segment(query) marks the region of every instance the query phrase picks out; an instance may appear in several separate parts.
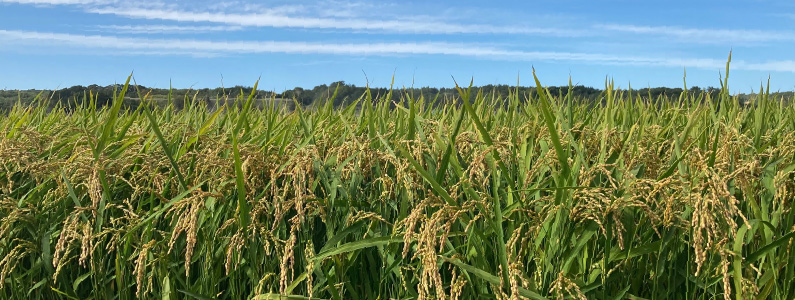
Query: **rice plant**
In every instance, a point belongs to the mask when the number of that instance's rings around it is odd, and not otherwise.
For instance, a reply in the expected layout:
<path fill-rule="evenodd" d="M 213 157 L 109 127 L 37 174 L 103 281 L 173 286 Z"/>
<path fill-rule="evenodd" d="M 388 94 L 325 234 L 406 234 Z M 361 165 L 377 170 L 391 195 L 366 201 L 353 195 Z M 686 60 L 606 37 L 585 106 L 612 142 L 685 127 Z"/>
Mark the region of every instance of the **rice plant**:
<path fill-rule="evenodd" d="M 30 105 L 18 104 L 0 118 L 0 298 L 12 299 L 540 299 L 795 299 L 795 210 L 795 105 L 763 86 L 747 106 L 729 92 L 725 77 L 721 96 L 683 93 L 679 98 L 652 98 L 606 84 L 601 103 L 550 94 L 534 74 L 535 93 L 499 95 L 460 87 L 456 99 L 427 99 L 392 89 L 388 95 L 366 95 L 338 109 L 329 103 L 310 109 L 287 110 L 275 105 L 251 106 L 254 94 L 226 100 L 215 110 L 200 102 L 190 102 L 182 109 L 157 105 L 128 80 L 111 106 L 98 108 L 92 94 L 75 101 L 76 108 L 49 104 L 45 94 Z M 122 98 L 134 93 L 145 102 L 135 109 L 122 107 Z M 401 94 L 400 101 L 392 103 L 392 93 Z"/>

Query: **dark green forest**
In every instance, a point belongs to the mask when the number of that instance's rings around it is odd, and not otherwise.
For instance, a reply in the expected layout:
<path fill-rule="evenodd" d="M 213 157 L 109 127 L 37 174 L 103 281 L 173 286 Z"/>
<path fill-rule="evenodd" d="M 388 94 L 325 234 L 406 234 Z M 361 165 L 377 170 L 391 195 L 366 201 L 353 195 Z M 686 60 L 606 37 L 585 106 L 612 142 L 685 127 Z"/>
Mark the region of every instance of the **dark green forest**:
<path fill-rule="evenodd" d="M 29 103 L 38 100 L 49 100 L 50 105 L 62 104 L 67 107 L 83 104 L 86 99 L 93 99 L 99 107 L 109 104 L 119 86 L 115 85 L 102 86 L 96 85 L 82 86 L 78 85 L 57 90 L 0 90 L 0 111 L 8 111 L 16 102 Z M 339 81 L 329 84 L 322 84 L 310 89 L 298 87 L 280 93 L 259 90 L 256 99 L 263 100 L 277 99 L 292 106 L 298 102 L 304 107 L 309 107 L 333 98 L 335 107 L 367 96 L 368 88 Z M 189 101 L 205 102 L 212 107 L 227 99 L 234 99 L 241 94 L 247 95 L 251 93 L 252 87 L 237 86 L 228 88 L 180 89 L 167 89 L 138 86 L 138 91 L 149 95 L 163 105 L 170 101 L 179 108 Z M 422 88 L 392 88 L 391 97 L 392 101 L 400 101 L 402 97 L 410 96 L 416 99 L 423 98 L 430 103 L 443 103 L 457 95 L 455 88 L 420 87 Z M 604 95 L 602 89 L 578 85 L 576 86 L 557 86 L 547 87 L 551 95 L 564 97 L 571 93 L 573 98 L 598 103 Z M 535 92 L 535 86 L 486 85 L 474 88 L 475 92 L 497 98 L 518 92 L 525 99 Z M 653 88 L 634 89 L 630 91 L 642 99 L 656 99 L 662 96 L 672 99 L 678 98 L 684 90 L 680 88 L 657 87 Z M 703 88 L 695 86 L 688 89 L 688 93 L 695 95 L 707 93 L 714 97 L 718 95 L 720 89 L 712 87 Z M 369 93 L 373 99 L 390 94 L 390 88 L 382 87 L 369 87 Z M 138 106 L 138 97 L 135 92 L 124 101 L 127 106 L 134 107 Z M 792 92 L 778 94 L 785 97 L 792 97 Z"/>

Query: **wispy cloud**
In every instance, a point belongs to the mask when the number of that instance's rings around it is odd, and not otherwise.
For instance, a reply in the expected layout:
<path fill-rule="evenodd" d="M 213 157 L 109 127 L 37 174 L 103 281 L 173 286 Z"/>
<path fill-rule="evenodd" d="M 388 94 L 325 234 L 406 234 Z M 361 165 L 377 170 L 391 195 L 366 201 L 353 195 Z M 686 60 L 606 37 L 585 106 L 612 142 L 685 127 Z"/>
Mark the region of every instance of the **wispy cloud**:
<path fill-rule="evenodd" d="M 0 0 L 0 3 L 11 3 L 33 5 L 86 5 L 93 4 L 91 5 L 105 4 L 109 4 L 115 2 L 115 0 Z"/>
<path fill-rule="evenodd" d="M 480 59 L 531 62 L 568 61 L 589 64 L 682 67 L 719 70 L 726 65 L 723 59 L 695 58 L 690 59 L 628 56 L 587 53 L 544 51 L 522 51 L 459 43 L 436 43 L 432 42 L 412 43 L 320 43 L 277 41 L 214 41 L 187 39 L 163 39 L 133 38 L 97 35 L 85 35 L 24 31 L 0 30 L 0 41 L 9 44 L 18 44 L 33 43 L 37 45 L 65 46 L 95 49 L 109 49 L 125 51 L 135 51 L 142 54 L 152 53 L 159 54 L 209 56 L 236 54 L 285 53 L 292 54 L 321 54 L 375 56 L 414 55 L 438 55 L 467 57 Z M 795 72 L 795 60 L 771 61 L 758 63 L 735 60 L 732 67 L 737 70 L 752 70 L 774 72 Z"/>
<path fill-rule="evenodd" d="M 493 56 L 504 57 L 520 55 L 524 52 L 515 52 L 486 47 L 480 47 L 456 43 L 436 43 L 432 42 L 416 43 L 412 42 L 402 43 L 323 43 L 280 41 L 217 41 L 186 39 L 167 39 L 133 38 L 99 35 L 87 35 L 26 31 L 0 30 L 0 40 L 10 43 L 38 42 L 42 44 L 56 44 L 83 47 L 140 50 L 177 50 L 194 51 L 198 53 L 225 53 L 229 54 L 240 53 L 246 54 L 255 53 L 302 53 L 356 55 L 405 55 L 416 54 L 439 55 L 451 55 L 481 57 Z"/>
<path fill-rule="evenodd" d="M 642 35 L 651 35 L 672 37 L 685 42 L 706 43 L 741 44 L 760 42 L 795 41 L 795 32 L 760 30 L 715 29 L 686 28 L 673 26 L 643 26 L 620 24 L 601 24 L 594 27 L 598 29 L 603 30 Z"/>
<path fill-rule="evenodd" d="M 235 2 L 220 2 L 213 5 L 213 9 L 199 11 L 183 8 L 172 2 L 97 0 L 0 0 L 2 2 L 24 4 L 77 5 L 86 12 L 98 14 L 114 15 L 128 18 L 167 21 L 202 23 L 213 23 L 234 26 L 282 28 L 323 29 L 349 30 L 359 32 L 376 32 L 410 34 L 515 34 L 549 36 L 572 37 L 592 35 L 593 31 L 578 29 L 520 26 L 510 25 L 474 24 L 433 21 L 439 19 L 432 16 L 414 16 L 410 18 L 390 17 L 381 19 L 362 16 L 355 12 L 366 4 L 354 2 L 325 1 L 321 8 L 309 8 L 299 4 L 275 6 L 268 7 L 256 4 Z"/>
<path fill-rule="evenodd" d="M 468 34 L 517 35 L 548 36 L 568 38 L 626 34 L 632 34 L 636 37 L 665 37 L 686 43 L 717 44 L 731 46 L 770 42 L 795 41 L 795 31 L 709 28 L 691 28 L 676 26 L 646 26 L 630 24 L 578 24 L 574 26 L 534 26 L 516 25 L 516 14 L 505 22 L 477 24 L 470 21 L 484 15 L 505 15 L 510 12 L 497 13 L 493 11 L 486 13 L 481 9 L 447 8 L 433 15 L 389 13 L 396 8 L 387 3 L 355 0 L 316 0 L 310 5 L 299 3 L 268 5 L 239 0 L 219 1 L 206 5 L 204 9 L 197 9 L 193 2 L 170 1 L 110 0 L 0 0 L 0 3 L 10 3 L 40 5 L 73 5 L 88 13 L 120 16 L 125 18 L 186 23 L 205 24 L 210 23 L 218 26 L 173 26 L 174 32 L 204 32 L 251 27 L 346 30 L 353 32 L 366 32 L 408 34 L 442 34 L 447 35 Z M 150 30 L 142 26 L 114 29 L 131 33 L 157 33 L 157 26 L 151 25 Z M 451 14 L 451 10 L 456 13 L 468 12 L 466 20 L 451 20 L 442 16 Z M 379 11 L 380 18 L 373 18 L 368 14 L 373 11 Z M 780 14 L 794 19 L 795 14 Z"/>
<path fill-rule="evenodd" d="M 523 34 L 557 36 L 577 36 L 588 35 L 586 31 L 570 29 L 531 27 L 498 26 L 484 24 L 480 25 L 460 24 L 430 21 L 404 20 L 386 20 L 310 17 L 285 15 L 270 12 L 241 14 L 217 12 L 195 12 L 180 10 L 154 9 L 141 8 L 121 9 L 107 7 L 87 9 L 90 13 L 109 14 L 138 19 L 163 20 L 182 22 L 204 22 L 242 26 L 286 28 L 343 29 L 361 31 L 374 31 L 394 33 L 433 34 Z"/>
<path fill-rule="evenodd" d="M 170 25 L 97 25 L 96 30 L 104 32 L 140 34 L 169 33 L 185 34 L 213 32 L 234 31 L 242 30 L 245 27 L 239 26 L 192 26 Z"/>

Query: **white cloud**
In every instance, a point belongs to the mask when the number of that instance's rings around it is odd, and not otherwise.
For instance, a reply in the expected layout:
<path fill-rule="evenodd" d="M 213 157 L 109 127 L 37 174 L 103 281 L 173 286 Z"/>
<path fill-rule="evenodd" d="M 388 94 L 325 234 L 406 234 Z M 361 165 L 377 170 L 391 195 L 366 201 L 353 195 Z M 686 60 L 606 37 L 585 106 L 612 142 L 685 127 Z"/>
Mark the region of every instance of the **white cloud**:
<path fill-rule="evenodd" d="M 112 36 L 68 34 L 27 31 L 0 30 L 0 39 L 8 43 L 36 42 L 93 48 L 102 48 L 136 50 L 177 50 L 213 53 L 305 53 L 359 55 L 432 54 L 470 56 L 479 56 L 498 55 L 502 57 L 513 53 L 489 48 L 467 47 L 462 44 L 440 43 L 371 43 L 363 44 L 341 43 L 320 43 L 277 41 L 215 41 L 184 39 L 164 39 L 130 38 Z"/>
<path fill-rule="evenodd" d="M 604 30 L 645 35 L 653 35 L 673 37 L 687 42 L 706 43 L 733 43 L 742 44 L 758 42 L 795 41 L 795 33 L 782 31 L 750 30 L 722 29 L 707 29 L 687 28 L 672 26 L 643 26 L 616 24 L 601 24 L 594 27 L 598 29 Z"/>
<path fill-rule="evenodd" d="M 192 2 L 155 0 L 151 1 L 131 0 L 124 1 L 114 0 L 0 0 L 0 3 L 9 3 L 43 5 L 74 5 L 89 13 L 112 15 L 136 19 L 197 23 L 212 23 L 225 26 L 348 30 L 355 32 L 373 32 L 411 34 L 493 34 L 571 37 L 587 37 L 600 36 L 606 33 L 627 33 L 643 36 L 657 36 L 670 37 L 682 42 L 733 45 L 768 42 L 795 41 L 795 32 L 768 30 L 722 29 L 689 28 L 676 26 L 643 26 L 628 24 L 610 24 L 582 25 L 576 28 L 481 24 L 472 24 L 471 19 L 486 15 L 504 15 L 509 12 L 484 11 L 479 9 L 448 8 L 432 16 L 424 15 L 401 14 L 387 3 L 353 0 L 316 0 L 310 5 L 299 3 L 268 5 L 242 0 L 229 0 L 198 4 Z M 451 21 L 442 16 L 450 14 L 451 9 L 457 14 L 468 11 L 466 20 Z M 127 32 L 144 33 L 157 33 L 142 29 L 129 28 Z M 363 12 L 379 11 L 380 19 Z M 793 14 L 782 14 L 794 18 Z M 204 7 L 200 11 L 194 7 Z"/>
<path fill-rule="evenodd" d="M 145 34 L 164 33 L 202 33 L 211 32 L 234 31 L 238 31 L 244 28 L 240 26 L 191 26 L 169 25 L 96 25 L 97 30 L 105 32 L 120 33 Z"/>
<path fill-rule="evenodd" d="M 0 0 L 0 3 L 15 3 L 20 4 L 43 5 L 76 5 L 99 4 L 107 4 L 113 2 L 108 0 Z"/>
<path fill-rule="evenodd" d="M 238 14 L 234 13 L 212 12 L 195 12 L 180 10 L 135 8 L 128 8 L 122 9 L 106 7 L 88 9 L 89 13 L 108 14 L 140 19 L 177 21 L 178 22 L 206 22 L 241 26 L 287 28 L 345 29 L 364 31 L 376 31 L 397 33 L 440 34 L 524 34 L 558 36 L 578 36 L 587 35 L 584 31 L 567 29 L 505 26 L 457 24 L 429 21 L 407 20 L 348 19 L 295 16 L 270 12 Z"/>
<path fill-rule="evenodd" d="M 543 51 L 529 51 L 511 50 L 460 43 L 323 43 L 277 41 L 215 41 L 184 39 L 164 39 L 132 38 L 97 35 L 83 35 L 26 31 L 0 30 L 0 42 L 7 44 L 34 44 L 38 46 L 65 46 L 89 49 L 110 49 L 117 51 L 145 54 L 208 56 L 239 54 L 285 53 L 292 54 L 325 54 L 367 56 L 418 55 L 437 55 L 458 56 L 492 60 L 504 60 L 528 62 L 567 61 L 590 64 L 674 67 L 682 67 L 721 70 L 726 65 L 723 59 L 708 59 L 698 58 L 688 59 L 628 56 L 586 53 Z M 735 60 L 732 65 L 734 70 L 749 70 L 773 72 L 795 72 L 795 60 L 771 61 L 759 63 Z"/>
<path fill-rule="evenodd" d="M 749 63 L 742 61 L 732 62 L 732 68 L 734 69 L 749 70 L 758 71 L 762 71 L 769 72 L 767 71 L 790 72 L 795 73 L 795 61 L 791 60 L 784 60 L 782 61 L 772 61 L 760 63 Z"/>
<path fill-rule="evenodd" d="M 431 20 L 439 19 L 432 16 L 416 16 L 405 18 L 394 16 L 383 19 L 362 16 L 357 12 L 366 4 L 357 2 L 321 1 L 318 7 L 310 7 L 297 4 L 266 7 L 261 5 L 238 1 L 216 2 L 211 9 L 203 11 L 187 10 L 172 2 L 146 1 L 88 0 L 0 0 L 2 2 L 25 4 L 75 5 L 90 13 L 114 15 L 130 18 L 167 21 L 222 24 L 235 26 L 285 28 L 330 29 L 350 30 L 360 32 L 379 32 L 413 34 L 515 34 L 570 37 L 591 35 L 595 33 L 585 30 L 556 28 L 455 23 Z"/>

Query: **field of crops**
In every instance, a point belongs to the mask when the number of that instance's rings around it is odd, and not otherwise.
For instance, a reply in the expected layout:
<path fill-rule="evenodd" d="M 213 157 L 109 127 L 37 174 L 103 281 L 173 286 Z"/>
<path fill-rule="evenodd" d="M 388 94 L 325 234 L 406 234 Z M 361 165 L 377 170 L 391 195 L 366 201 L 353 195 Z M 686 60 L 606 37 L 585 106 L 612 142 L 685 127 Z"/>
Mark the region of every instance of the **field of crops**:
<path fill-rule="evenodd" d="M 45 99 L 31 105 L 18 105 L 0 117 L 0 299 L 212 299 L 628 299 L 795 299 L 795 177 L 795 104 L 763 90 L 744 105 L 725 88 L 717 99 L 701 93 L 651 99 L 607 85 L 602 103 L 590 103 L 574 97 L 548 94 L 536 78 L 537 91 L 530 95 L 473 94 L 463 87 L 457 99 L 415 99 L 406 93 L 399 102 L 384 101 L 392 95 L 368 95 L 340 109 L 329 105 L 296 111 L 251 107 L 251 97 L 231 99 L 219 110 L 210 110 L 200 103 L 188 103 L 183 110 L 145 105 L 125 110 L 120 103 L 97 109 L 88 95 L 76 109 L 60 106 L 48 111 Z M 117 99 L 137 93 L 134 86 L 124 86 Z"/>

